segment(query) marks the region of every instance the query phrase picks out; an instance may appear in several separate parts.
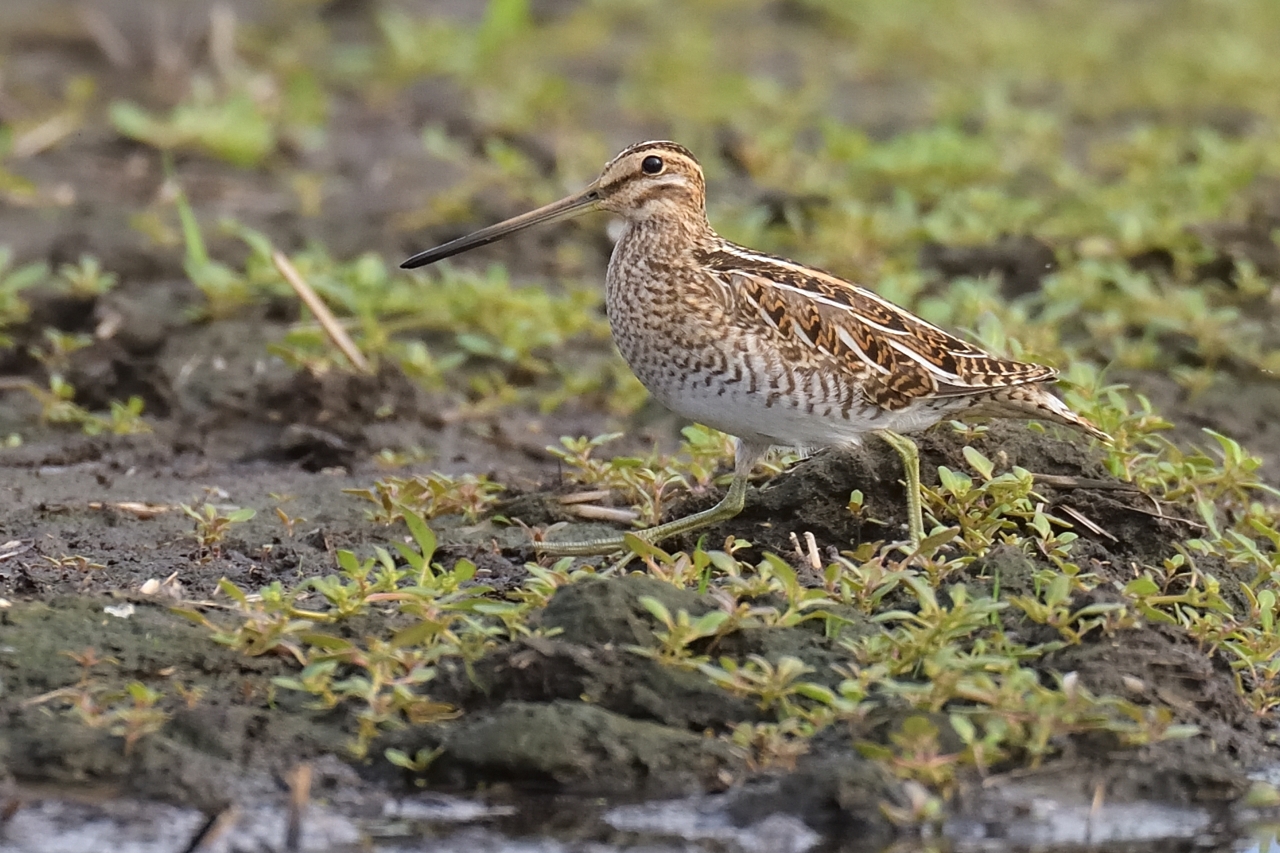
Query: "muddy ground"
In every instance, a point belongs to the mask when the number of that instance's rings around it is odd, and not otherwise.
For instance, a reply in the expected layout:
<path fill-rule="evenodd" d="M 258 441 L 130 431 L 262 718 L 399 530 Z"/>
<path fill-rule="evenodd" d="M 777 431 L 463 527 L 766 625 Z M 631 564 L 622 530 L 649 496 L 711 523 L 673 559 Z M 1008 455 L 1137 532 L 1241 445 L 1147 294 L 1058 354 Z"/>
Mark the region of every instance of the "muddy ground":
<path fill-rule="evenodd" d="M 13 604 L 0 615 L 4 770 L 12 782 L 96 787 L 193 806 L 209 813 L 274 786 L 298 763 L 342 754 L 350 720 L 270 688 L 270 678 L 291 671 L 280 658 L 248 658 L 212 643 L 206 631 L 168 613 L 169 593 L 189 602 L 212 599 L 223 576 L 249 590 L 276 580 L 289 584 L 332 570 L 335 548 L 367 549 L 403 532 L 368 521 L 365 505 L 341 490 L 366 486 L 382 472 L 368 458 L 392 436 L 441 455 L 418 468 L 488 472 L 514 487 L 504 511 L 534 526 L 559 519 L 545 495 L 558 489 L 555 461 L 541 452 L 549 427 L 529 421 L 525 435 L 508 436 L 509 424 L 490 424 L 501 441 L 438 423 L 436 402 L 398 377 L 308 376 L 268 366 L 244 342 L 280 333 L 282 324 L 266 317 L 212 325 L 176 323 L 148 355 L 95 347 L 78 369 L 139 377 L 170 406 L 149 435 L 99 438 L 32 426 L 37 415 L 20 395 L 8 395 L 5 415 L 28 436 L 21 447 L 4 451 L 0 509 L 0 593 Z M 851 730 L 824 734 L 791 774 L 755 774 L 740 754 L 705 736 L 762 713 L 694 675 L 664 668 L 622 649 L 627 644 L 652 645 L 653 623 L 636 599 L 649 594 L 696 615 L 713 605 L 662 583 L 634 575 L 575 584 L 555 596 L 539 622 L 562 633 L 492 652 L 470 670 L 447 666 L 431 694 L 465 712 L 454 722 L 393 732 L 379 747 L 443 749 L 425 779 L 433 790 L 486 791 L 497 801 L 552 793 L 633 798 L 743 789 L 740 818 L 754 820 L 775 808 L 802 815 L 813 828 L 852 838 L 889 840 L 894 833 L 880 806 L 908 802 L 898 782 L 857 755 L 850 745 L 891 732 L 894 707 Z M 1274 762 L 1273 729 L 1244 706 L 1226 666 L 1172 630 L 1153 626 L 1072 648 L 1041 662 L 1047 673 L 1074 671 L 1093 692 L 1132 695 L 1132 678 L 1143 686 L 1139 696 L 1176 709 L 1179 721 L 1198 724 L 1206 737 L 1125 751 L 1105 739 L 1063 743 L 1063 755 L 1040 770 L 1058 793 L 1088 800 L 1101 784 L 1110 800 L 1146 799 L 1218 810 L 1238 801 L 1249 787 L 1245 772 Z M 875 443 L 861 450 L 820 453 L 752 491 L 744 515 L 709 533 L 713 542 L 730 533 L 789 555 L 791 531 L 811 531 L 825 549 L 900 534 L 903 500 L 898 459 Z M 170 723 L 125 755 L 121 739 L 28 701 L 77 682 L 81 667 L 67 655 L 90 649 L 119 661 L 106 678 L 208 688 L 195 708 L 173 707 Z M 1146 499 L 1122 491 L 1045 492 L 1095 521 L 1108 536 L 1085 535 L 1076 552 L 1091 570 L 1124 583 L 1135 564 L 1158 562 L 1188 530 L 1179 521 L 1153 519 Z M 445 561 L 464 555 L 480 565 L 480 580 L 502 590 L 518 586 L 533 555 L 518 528 L 437 519 Z M 1043 474 L 1105 478 L 1099 462 L 1072 435 L 1041 435 L 1016 424 L 996 424 L 975 445 L 993 458 Z M 721 654 L 797 655 L 834 687 L 836 651 L 816 628 L 743 631 Z M 415 790 L 408 775 L 381 760 L 351 762 L 321 760 L 315 794 Z M 178 504 L 205 501 L 258 509 L 211 557 L 201 554 Z M 1259 446 L 1280 397 L 1254 393 L 1257 414 L 1187 406 L 1184 414 Z M 962 579 L 979 592 L 997 578 L 1006 591 L 1029 590 L 1033 565 L 1019 553 L 996 551 Z M 939 430 L 921 438 L 926 480 L 939 463 L 963 468 L 959 438 Z M 1025 801 L 1004 802 L 973 790 L 955 805 L 992 821 L 1016 819 Z M 855 487 L 868 495 L 867 516 L 889 524 L 856 523 L 843 504 Z M 163 282 L 135 285 L 139 305 L 172 289 Z M 177 575 L 159 598 L 139 593 L 145 581 Z M 290 535 L 272 512 L 276 505 L 301 519 Z M 395 417 L 375 422 L 370 413 L 390 400 Z M 128 602 L 136 609 L 124 619 L 103 610 Z M 129 503 L 169 508 L 142 518 Z M 708 494 L 670 512 L 700 508 L 715 498 Z M 581 415 L 585 434 L 600 430 Z M 1241 429 L 1253 417 L 1264 431 Z"/>
<path fill-rule="evenodd" d="M 70 188 L 73 203 L 40 211 L 0 202 L 0 238 L 21 261 L 69 262 L 89 251 L 122 278 L 119 288 L 99 300 L 36 292 L 31 319 L 0 359 L 0 375 L 45 381 L 44 369 L 24 352 L 48 328 L 92 334 L 109 317 L 116 331 L 75 354 L 68 378 L 91 409 L 137 394 L 145 400 L 151 435 L 94 437 L 39 423 L 39 408 L 23 391 L 0 392 L 0 436 L 20 432 L 23 444 L 0 454 L 0 736 L 0 773 L 19 793 L 51 785 L 154 797 L 212 812 L 272 788 L 299 762 L 317 762 L 316 795 L 413 789 L 414 780 L 382 761 L 333 761 L 349 732 L 343 717 L 270 689 L 270 678 L 290 671 L 282 658 L 247 658 L 211 642 L 207 632 L 168 612 L 172 600 L 209 601 L 223 576 L 248 589 L 330 572 L 335 549 L 367 550 L 403 532 L 369 522 L 364 505 L 342 489 L 366 487 L 382 472 L 371 459 L 379 449 L 425 449 L 429 460 L 406 470 L 487 473 L 510 487 L 500 511 L 534 526 L 560 520 L 546 497 L 559 487 L 556 462 L 543 448 L 561 435 L 595 435 L 612 426 L 604 415 L 572 402 L 556 413 L 459 422 L 440 417 L 450 401 L 385 370 L 375 378 L 294 372 L 266 352 L 298 315 L 292 304 L 260 306 L 233 320 L 205 323 L 187 319 L 200 295 L 183 279 L 179 249 L 158 250 L 124 222 L 157 193 L 162 176 L 155 152 L 95 130 L 14 167 L 40 185 Z M 393 732 L 381 746 L 443 748 L 425 778 L 431 789 L 486 792 L 495 799 L 533 793 L 652 798 L 746 787 L 734 808 L 745 823 L 778 808 L 863 841 L 893 837 L 881 806 L 909 802 L 900 784 L 853 751 L 854 740 L 883 739 L 893 706 L 853 730 L 824 734 L 791 774 L 755 774 L 739 754 L 707 736 L 761 713 L 695 675 L 667 670 L 620 647 L 651 642 L 653 624 L 636 599 L 651 594 L 696 614 L 709 604 L 644 576 L 621 575 L 565 588 L 540 617 L 559 635 L 502 648 L 468 670 L 446 667 L 432 695 L 465 711 L 457 721 Z M 1239 800 L 1249 786 L 1245 772 L 1275 763 L 1274 729 L 1244 706 L 1227 666 L 1173 631 L 1151 626 L 1091 641 L 1040 662 L 1046 673 L 1074 671 L 1094 693 L 1130 693 L 1175 709 L 1179 721 L 1199 725 L 1205 737 L 1125 751 L 1105 739 L 1072 739 L 1039 774 L 1064 798 L 1146 799 L 1219 810 Z M 317 237 L 338 257 L 373 249 L 393 260 L 448 235 L 397 233 L 391 219 L 450 180 L 422 151 L 415 132 L 427 116 L 461 127 L 446 98 L 421 87 L 404 104 L 369 107 L 353 97 L 337 102 L 325 161 L 309 164 L 327 175 L 323 213 L 307 220 L 295 215 L 296 199 L 275 173 L 249 174 L 197 158 L 178 166 L 200 216 L 233 215 L 290 248 Z M 825 549 L 899 535 L 903 506 L 897 458 L 880 445 L 820 454 L 752 490 L 744 515 L 709 533 L 711 542 L 731 533 L 789 555 L 791 532 L 811 531 Z M 208 688 L 194 707 L 176 707 L 161 733 L 142 738 L 126 755 L 122 739 L 30 701 L 77 682 L 82 669 L 68 654 L 91 649 L 118 662 L 105 678 Z M 1119 376 L 1150 396 L 1186 440 L 1207 426 L 1232 436 L 1265 459 L 1267 482 L 1280 487 L 1280 387 L 1270 378 L 1232 377 L 1191 399 L 1163 375 Z M 1095 521 L 1107 535 L 1086 534 L 1077 552 L 1097 574 L 1124 583 L 1136 563 L 1158 563 L 1188 530 L 1180 521 L 1153 519 L 1148 500 L 1121 491 L 1045 492 Z M 1100 462 L 1073 436 L 998 424 L 976 445 L 993 458 L 1043 474 L 1105 478 Z M 519 585 L 532 554 L 518 528 L 439 519 L 443 560 L 467 555 L 499 592 Z M 79 37 L 36 31 L 17 35 L 8 73 L 38 87 L 55 68 L 84 67 L 111 81 L 111 70 Z M 833 646 L 815 628 L 743 631 L 722 654 L 796 654 L 833 685 Z M 201 554 L 179 505 L 203 502 L 256 508 L 213 556 Z M 995 551 L 965 579 L 975 589 L 1028 585 L 1032 564 L 1019 554 Z M 948 276 L 1019 268 L 1018 246 L 946 255 Z M 939 430 L 921 438 L 926 480 L 940 463 L 963 468 L 959 438 Z M 629 447 L 673 442 L 679 423 L 648 409 L 631 426 Z M 955 808 L 999 822 L 1025 805 L 982 795 L 977 785 L 959 796 Z M 493 251 L 534 270 L 551 231 Z M 844 508 L 855 487 L 868 495 L 868 516 L 888 523 L 859 525 Z M 159 597 L 141 594 L 143 583 L 173 577 Z M 709 505 L 714 494 L 671 508 L 672 515 Z M 301 520 L 290 531 L 274 516 L 277 505 Z M 238 248 L 214 242 L 213 252 L 234 258 Z M 125 617 L 104 610 L 127 603 L 135 608 Z M 1011 273 L 1010 287 L 1036 286 Z M 141 515 L 131 503 L 165 510 Z M 607 245 L 593 259 L 602 271 Z"/>

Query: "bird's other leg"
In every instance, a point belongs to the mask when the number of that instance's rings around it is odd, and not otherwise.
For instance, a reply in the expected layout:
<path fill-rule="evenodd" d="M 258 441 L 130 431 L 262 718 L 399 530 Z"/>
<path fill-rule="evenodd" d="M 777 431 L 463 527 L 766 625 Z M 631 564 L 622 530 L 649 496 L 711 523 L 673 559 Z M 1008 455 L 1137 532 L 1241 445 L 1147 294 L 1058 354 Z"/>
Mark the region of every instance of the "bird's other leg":
<path fill-rule="evenodd" d="M 738 515 L 744 507 L 748 478 L 756 463 L 767 453 L 769 446 L 739 439 L 735 450 L 735 469 L 733 479 L 724 498 L 716 505 L 706 510 L 647 529 L 635 531 L 631 534 L 651 544 L 722 522 Z M 553 556 L 585 556 L 611 554 L 626 550 L 626 544 L 623 535 L 575 542 L 541 542 L 534 544 L 538 553 Z"/>
<path fill-rule="evenodd" d="M 878 431 L 878 435 L 890 445 L 900 456 L 904 465 L 906 494 L 908 507 L 908 530 L 912 552 L 918 549 L 924 537 L 922 511 L 921 486 L 919 468 L 919 452 L 915 443 L 909 438 L 888 429 Z"/>

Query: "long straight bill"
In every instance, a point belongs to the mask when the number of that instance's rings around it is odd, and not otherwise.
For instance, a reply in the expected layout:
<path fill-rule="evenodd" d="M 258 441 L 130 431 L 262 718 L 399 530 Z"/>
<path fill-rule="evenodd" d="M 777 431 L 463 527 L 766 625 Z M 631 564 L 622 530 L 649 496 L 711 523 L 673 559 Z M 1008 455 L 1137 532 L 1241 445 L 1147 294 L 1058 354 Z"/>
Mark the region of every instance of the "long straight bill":
<path fill-rule="evenodd" d="M 566 218 L 594 208 L 600 197 L 599 190 L 593 185 L 585 190 L 561 200 L 477 231 L 434 248 L 416 254 L 401 264 L 401 268 L 410 269 L 423 266 L 499 240 L 509 235 L 541 223 Z"/>

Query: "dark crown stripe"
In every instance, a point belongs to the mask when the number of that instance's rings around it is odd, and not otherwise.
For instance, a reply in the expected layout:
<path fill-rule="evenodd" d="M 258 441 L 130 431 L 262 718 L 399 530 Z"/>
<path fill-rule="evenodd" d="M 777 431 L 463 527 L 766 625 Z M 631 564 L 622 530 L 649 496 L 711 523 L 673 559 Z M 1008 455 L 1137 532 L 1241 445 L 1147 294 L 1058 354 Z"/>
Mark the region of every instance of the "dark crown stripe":
<path fill-rule="evenodd" d="M 698 164 L 697 158 L 685 147 L 675 142 L 664 140 L 653 140 L 634 144 L 625 149 L 606 164 L 605 171 L 614 164 L 628 157 L 641 152 L 649 153 L 654 152 L 665 152 L 678 154 Z"/>

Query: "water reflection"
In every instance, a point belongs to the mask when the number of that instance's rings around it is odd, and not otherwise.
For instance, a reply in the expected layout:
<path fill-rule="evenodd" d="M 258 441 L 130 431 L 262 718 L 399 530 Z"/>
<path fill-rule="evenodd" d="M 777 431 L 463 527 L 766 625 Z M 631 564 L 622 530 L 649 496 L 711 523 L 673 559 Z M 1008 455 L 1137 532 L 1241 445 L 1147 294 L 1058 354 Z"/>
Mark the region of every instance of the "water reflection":
<path fill-rule="evenodd" d="M 990 853 L 1090 851 L 1094 853 L 1214 853 L 1280 853 L 1276 825 L 1259 825 L 1241 839 L 1223 831 L 1205 811 L 1148 804 L 1075 806 L 1045 802 L 1031 805 L 1019 820 L 993 823 L 975 819 L 951 820 L 932 839 L 904 841 L 879 849 L 856 837 L 824 838 L 795 817 L 780 811 L 746 820 L 732 818 L 732 794 L 641 804 L 610 805 L 601 801 L 553 797 L 526 799 L 496 805 L 445 795 L 423 794 L 405 797 L 355 795 L 341 802 L 311 802 L 306 810 L 297 850 L 325 853 L 647 853 Z M 288 819 L 287 796 L 238 806 L 225 827 L 191 847 L 210 817 L 194 809 L 124 798 L 91 801 L 21 793 L 0 834 L 0 853 L 79 853 L 108 850 L 123 853 L 238 853 L 242 851 L 283 851 Z"/>

